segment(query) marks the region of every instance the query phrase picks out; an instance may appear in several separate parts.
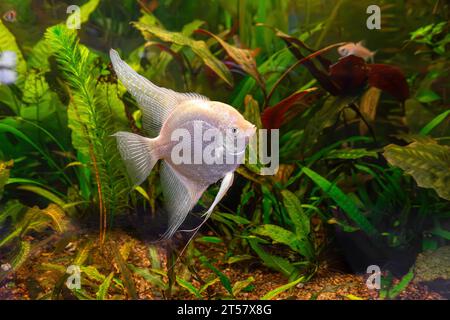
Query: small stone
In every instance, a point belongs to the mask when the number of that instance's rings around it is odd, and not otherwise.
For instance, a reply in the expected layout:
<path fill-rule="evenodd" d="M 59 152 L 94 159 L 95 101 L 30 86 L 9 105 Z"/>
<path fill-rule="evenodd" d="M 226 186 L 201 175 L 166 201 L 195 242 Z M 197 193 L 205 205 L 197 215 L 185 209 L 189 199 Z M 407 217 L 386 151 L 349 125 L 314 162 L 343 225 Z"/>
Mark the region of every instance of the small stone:
<path fill-rule="evenodd" d="M 1 270 L 5 272 L 9 271 L 9 269 L 10 271 L 12 267 L 9 263 L 5 263 L 5 264 L 0 265 Z"/>

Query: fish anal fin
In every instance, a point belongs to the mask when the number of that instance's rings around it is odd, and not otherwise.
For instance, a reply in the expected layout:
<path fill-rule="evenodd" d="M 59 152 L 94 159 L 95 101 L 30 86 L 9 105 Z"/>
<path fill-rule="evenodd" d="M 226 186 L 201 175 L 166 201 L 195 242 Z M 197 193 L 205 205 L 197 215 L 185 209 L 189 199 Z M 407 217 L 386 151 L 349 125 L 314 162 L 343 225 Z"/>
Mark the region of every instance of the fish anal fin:
<path fill-rule="evenodd" d="M 160 176 L 161 176 L 161 185 L 162 185 L 165 207 L 168 213 L 168 228 L 162 237 L 162 239 L 170 239 L 186 218 L 188 214 L 192 209 L 208 186 L 209 185 L 200 184 L 187 178 L 174 169 L 170 164 L 165 161 L 162 161 Z"/>

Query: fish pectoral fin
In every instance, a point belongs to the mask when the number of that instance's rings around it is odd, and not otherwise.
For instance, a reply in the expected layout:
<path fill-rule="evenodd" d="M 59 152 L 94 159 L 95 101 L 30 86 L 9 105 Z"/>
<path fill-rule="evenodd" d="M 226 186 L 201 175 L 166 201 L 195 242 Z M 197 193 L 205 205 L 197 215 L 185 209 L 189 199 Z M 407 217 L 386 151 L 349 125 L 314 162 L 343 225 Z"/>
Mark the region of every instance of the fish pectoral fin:
<path fill-rule="evenodd" d="M 165 207 L 168 213 L 168 228 L 161 239 L 170 239 L 186 218 L 188 214 L 192 209 L 208 186 L 200 184 L 185 177 L 177 172 L 170 164 L 165 161 L 162 161 L 161 170 L 161 185 L 162 185 Z"/>
<path fill-rule="evenodd" d="M 207 212 L 206 212 L 201 216 L 205 217 L 206 221 L 210 216 L 217 205 L 223 198 L 231 186 L 233 182 L 234 178 L 234 173 L 232 172 L 228 172 L 224 177 L 222 181 L 218 192 L 213 202 Z"/>
<path fill-rule="evenodd" d="M 172 90 L 160 87 L 152 83 L 151 81 L 140 75 L 135 71 L 124 61 L 120 57 L 116 50 L 110 49 L 110 56 L 113 67 L 118 77 L 126 88 L 136 100 L 142 112 L 143 124 L 144 129 L 153 137 L 157 135 L 165 121 L 171 113 L 181 102 L 189 100 L 210 100 L 200 94 L 192 93 L 179 93 Z"/>

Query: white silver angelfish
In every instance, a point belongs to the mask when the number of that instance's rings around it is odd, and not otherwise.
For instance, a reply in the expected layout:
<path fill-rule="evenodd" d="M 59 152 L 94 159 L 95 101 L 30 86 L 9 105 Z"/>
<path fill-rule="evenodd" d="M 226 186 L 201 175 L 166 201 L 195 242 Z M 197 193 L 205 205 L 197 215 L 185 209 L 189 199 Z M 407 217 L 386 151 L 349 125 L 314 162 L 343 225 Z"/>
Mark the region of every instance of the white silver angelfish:
<path fill-rule="evenodd" d="M 376 53 L 376 51 L 371 51 L 365 47 L 364 46 L 362 41 L 361 41 L 357 43 L 350 42 L 342 46 L 341 46 L 337 49 L 339 54 L 341 57 L 345 57 L 350 55 L 354 55 L 364 59 L 365 61 L 369 60 L 373 61 L 374 56 Z"/>
<path fill-rule="evenodd" d="M 0 84 L 7 84 L 5 85 L 11 84 L 16 82 L 17 78 L 17 73 L 15 69 L 16 68 L 17 58 L 16 53 L 13 51 L 2 51 L 4 52 L 0 52 Z"/>
<path fill-rule="evenodd" d="M 245 156 L 245 147 L 256 130 L 255 126 L 248 122 L 235 108 L 220 102 L 212 101 L 201 95 L 194 93 L 179 93 L 169 89 L 159 87 L 137 73 L 123 61 L 115 50 L 111 49 L 110 54 L 113 67 L 119 79 L 136 100 L 141 110 L 143 119 L 143 127 L 152 139 L 127 132 L 119 132 L 114 135 L 117 139 L 119 150 L 134 184 L 139 185 L 145 180 L 158 160 L 162 160 L 160 175 L 165 205 L 169 215 L 168 222 L 168 229 L 162 238 L 170 238 L 178 229 L 208 186 L 222 180 L 220 188 L 212 204 L 204 216 L 206 221 L 219 201 L 223 198 L 233 181 L 233 173 L 239 165 L 239 159 Z M 225 140 L 215 149 L 215 156 L 224 157 L 231 154 L 240 158 L 229 165 L 225 160 L 222 164 L 213 163 L 208 165 L 205 161 L 189 163 L 180 163 L 173 159 L 173 152 L 175 147 L 179 146 L 179 140 L 172 141 L 174 133 L 182 131 L 189 133 L 190 137 L 196 137 L 195 131 L 200 123 L 204 130 L 213 129 L 224 134 Z M 211 146 L 210 142 L 192 140 L 190 144 L 194 153 L 199 151 L 196 146 L 200 145 L 200 152 Z M 241 149 L 233 148 L 237 141 L 243 141 Z"/>

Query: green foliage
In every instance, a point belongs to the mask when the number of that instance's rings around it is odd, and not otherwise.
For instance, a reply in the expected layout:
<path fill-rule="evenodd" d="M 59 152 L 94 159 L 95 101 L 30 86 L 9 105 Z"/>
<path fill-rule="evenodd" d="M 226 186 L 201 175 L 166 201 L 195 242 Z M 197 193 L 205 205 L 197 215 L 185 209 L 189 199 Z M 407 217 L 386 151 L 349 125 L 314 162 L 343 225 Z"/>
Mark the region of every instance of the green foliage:
<path fill-rule="evenodd" d="M 111 282 L 114 275 L 114 272 L 111 272 L 105 279 L 101 285 L 100 285 L 98 290 L 96 294 L 97 300 L 105 300 L 108 290 L 111 285 Z"/>
<path fill-rule="evenodd" d="M 188 46 L 199 58 L 228 84 L 232 86 L 233 81 L 230 73 L 226 66 L 211 53 L 206 43 L 200 40 L 194 40 L 186 36 L 182 33 L 176 32 L 172 32 L 153 26 L 145 25 L 141 23 L 135 23 L 135 25 L 149 40 L 148 34 L 153 35 L 161 39 L 161 40 L 171 42 L 180 46 Z"/>
<path fill-rule="evenodd" d="M 8 181 L 10 176 L 10 171 L 9 167 L 10 167 L 12 163 L 10 162 L 1 162 L 0 160 L 0 200 L 1 200 L 3 193 L 4 188 Z"/>
<path fill-rule="evenodd" d="M 127 188 L 126 176 L 118 155 L 114 139 L 110 136 L 123 127 L 126 122 L 123 104 L 117 97 L 118 93 L 115 86 L 108 84 L 96 84 L 94 80 L 98 75 L 98 70 L 92 70 L 91 66 L 95 58 L 86 47 L 79 44 L 75 33 L 64 26 L 59 25 L 49 29 L 46 34 L 46 41 L 53 50 L 53 54 L 56 58 L 58 65 L 70 87 L 71 100 L 68 112 L 68 125 L 72 132 L 72 141 L 80 161 L 90 158 L 89 164 L 97 189 L 97 199 L 101 209 L 113 216 L 128 204 L 126 198 Z"/>
<path fill-rule="evenodd" d="M 411 40 L 418 43 L 429 45 L 436 53 L 440 54 L 444 54 L 446 50 L 445 48 L 448 43 L 450 43 L 450 37 L 448 33 L 448 22 L 445 21 L 437 23 L 431 24 L 421 27 L 410 34 L 411 36 Z M 441 38 L 441 40 L 437 41 L 436 40 L 440 34 L 446 34 L 444 38 Z M 447 33 L 445 32 L 447 28 Z"/>
<path fill-rule="evenodd" d="M 282 286 L 274 289 L 269 292 L 262 297 L 261 300 L 270 300 L 274 298 L 281 293 L 297 285 L 303 281 L 306 280 L 302 277 L 301 277 L 297 279 L 288 283 L 288 284 Z"/>
<path fill-rule="evenodd" d="M 384 155 L 389 162 L 393 165 L 401 168 L 408 174 L 412 175 L 420 187 L 428 188 L 432 188 L 444 199 L 450 200 L 450 147 L 443 145 L 439 145 L 436 143 L 426 143 L 414 142 L 404 147 L 392 145 L 386 146 Z"/>
<path fill-rule="evenodd" d="M 40 209 L 37 207 L 29 208 L 17 202 L 8 203 L 0 216 L 0 222 L 5 221 L 8 217 L 12 219 L 13 223 L 12 231 L 8 235 L 3 235 L 0 239 L 0 247 L 4 246 L 17 238 L 22 240 L 31 231 L 41 232 L 49 227 L 60 233 L 67 231 L 68 221 L 63 210 L 58 206 L 54 204 L 50 204 L 46 209 Z"/>
<path fill-rule="evenodd" d="M 43 39 L 23 42 L 20 27 L 0 21 L 0 51 L 10 50 L 18 54 L 17 84 L 0 86 L 0 249 L 8 253 L 7 259 L 15 272 L 32 255 L 34 243 L 57 232 L 63 239 L 56 245 L 64 248 L 70 243 L 78 243 L 77 253 L 67 263 L 80 265 L 83 276 L 83 289 L 73 291 L 73 296 L 86 300 L 125 297 L 136 299 L 138 295 L 133 276 L 145 279 L 155 297 L 170 298 L 181 289 L 197 298 L 235 298 L 252 287 L 256 280 L 250 276 L 233 283 L 221 266 L 246 268 L 257 260 L 288 278 L 288 283 L 265 294 L 262 299 L 271 299 L 309 279 L 323 262 L 322 254 L 333 238 L 331 225 L 345 232 L 366 233 L 377 247 L 409 248 L 422 240 L 422 248 L 436 248 L 450 239 L 446 228 L 450 210 L 450 150 L 448 146 L 448 46 L 450 41 L 446 16 L 437 11 L 421 25 L 409 16 L 410 4 L 391 4 L 403 27 L 396 31 L 389 16 L 381 32 L 370 34 L 369 47 L 378 50 L 375 65 L 355 59 L 338 59 L 335 50 L 341 42 L 364 37 L 350 22 L 364 3 L 358 4 L 342 1 L 326 8 L 313 1 L 213 1 L 204 9 L 203 4 L 190 1 L 160 1 L 158 8 L 149 9 L 146 1 L 109 4 L 99 0 L 89 0 L 81 6 L 82 31 L 69 30 L 64 21 L 50 22 Z M 67 236 L 68 229 L 75 229 L 100 211 L 102 235 L 106 231 L 105 220 L 112 226 L 116 215 L 142 210 L 158 211 L 163 199 L 154 175 L 141 186 L 131 190 L 112 134 L 120 130 L 139 133 L 141 113 L 114 77 L 106 53 L 110 47 L 119 48 L 133 68 L 159 85 L 180 91 L 195 91 L 233 106 L 260 129 L 280 128 L 280 168 L 274 176 L 259 176 L 260 163 L 239 166 L 230 201 L 224 201 L 212 215 L 211 234 L 200 236 L 180 259 L 170 252 L 166 264 L 161 263 L 157 246 L 149 246 L 148 257 L 151 267 L 134 266 L 128 258 L 132 246 L 112 244 L 104 247 L 111 252 L 112 265 L 96 264 L 99 252 L 91 240 L 83 243 L 81 235 Z M 40 298 L 60 298 L 67 275 L 63 263 L 42 264 L 42 269 L 56 273 L 59 279 L 52 292 Z M 407 286 L 412 277 L 411 271 L 396 285 L 381 292 L 385 297 L 394 298 Z M 20 20 L 35 17 L 25 2 L 15 1 Z M 220 247 L 226 254 L 212 259 L 199 247 Z M 209 188 L 200 204 L 207 204 L 215 195 L 215 188 Z M 211 272 L 205 278 L 195 269 L 199 265 Z M 214 286 L 223 286 L 223 295 L 212 294 Z M 376 88 L 380 88 L 403 101 L 394 101 Z M 366 72 L 359 78 L 354 66 Z M 342 63 L 351 60 L 349 70 Z M 398 139 L 409 143 L 402 147 Z"/>
<path fill-rule="evenodd" d="M 314 258 L 314 252 L 313 245 L 310 240 L 310 220 L 303 210 L 300 202 L 294 194 L 287 190 L 282 190 L 283 200 L 283 204 L 294 227 L 294 232 L 285 229 L 279 226 L 271 224 L 265 224 L 258 226 L 251 231 L 257 235 L 269 237 L 276 243 L 280 243 L 289 246 L 294 251 L 299 253 L 311 262 Z"/>
<path fill-rule="evenodd" d="M 2 20 L 0 23 L 0 52 L 5 51 L 11 51 L 15 52 L 17 58 L 17 62 L 18 84 L 20 85 L 22 84 L 27 71 L 27 67 L 21 51 L 18 45 L 14 36 L 5 25 Z"/>
<path fill-rule="evenodd" d="M 248 241 L 253 250 L 257 253 L 260 258 L 264 263 L 264 264 L 273 269 L 282 273 L 287 277 L 291 277 L 296 271 L 296 269 L 287 259 L 267 253 L 259 244 L 257 239 L 249 239 Z"/>
<path fill-rule="evenodd" d="M 326 179 L 315 172 L 308 168 L 304 167 L 303 172 L 319 186 L 325 193 L 331 197 L 348 216 L 351 219 L 364 231 L 369 235 L 373 236 L 377 236 L 378 234 L 377 230 L 374 227 L 360 211 L 353 201 L 347 195 L 343 193 L 341 189 Z"/>
<path fill-rule="evenodd" d="M 402 292 L 403 292 L 413 279 L 414 277 L 414 271 L 412 267 L 411 270 L 402 277 L 398 283 L 394 284 L 390 281 L 393 278 L 389 275 L 386 280 L 385 278 L 382 282 L 382 287 L 380 291 L 380 299 L 395 299 Z"/>

